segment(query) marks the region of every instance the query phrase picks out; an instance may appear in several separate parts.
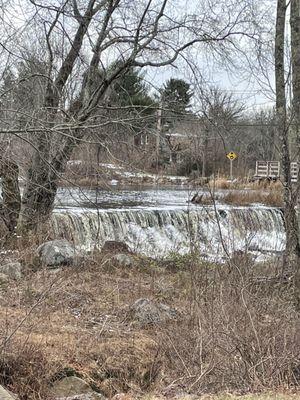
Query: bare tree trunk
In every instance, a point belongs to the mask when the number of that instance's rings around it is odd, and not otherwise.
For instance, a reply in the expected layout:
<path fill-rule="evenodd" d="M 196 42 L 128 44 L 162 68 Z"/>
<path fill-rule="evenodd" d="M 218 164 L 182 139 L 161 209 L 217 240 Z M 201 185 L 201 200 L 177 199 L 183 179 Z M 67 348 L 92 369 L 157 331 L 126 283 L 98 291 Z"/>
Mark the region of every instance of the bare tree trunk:
<path fill-rule="evenodd" d="M 38 141 L 37 147 L 27 173 L 26 184 L 22 198 L 21 209 L 18 225 L 18 230 L 21 231 L 30 230 L 32 226 L 41 222 L 42 222 L 48 211 L 46 211 L 45 203 L 53 191 L 52 184 L 49 180 L 50 165 L 50 157 L 49 153 L 50 145 L 50 133 L 42 132 L 37 139 Z"/>
<path fill-rule="evenodd" d="M 285 225 L 287 238 L 285 255 L 287 259 L 291 259 L 295 252 L 298 240 L 295 230 L 295 214 L 290 169 L 290 162 L 289 139 L 288 135 L 289 131 L 287 120 L 286 105 L 285 82 L 284 55 L 285 29 L 286 7 L 286 0 L 278 0 L 277 5 L 276 33 L 275 42 L 275 68 L 276 90 L 276 115 L 278 134 L 281 141 L 283 175 L 284 195 L 284 209 Z"/>
<path fill-rule="evenodd" d="M 300 132 L 300 4 L 300 0 L 292 0 L 291 3 L 291 13 L 290 17 L 291 37 L 291 51 L 292 73 L 292 91 L 293 95 L 292 106 L 292 120 L 297 141 L 299 146 Z"/>
<path fill-rule="evenodd" d="M 299 231 L 296 208 L 297 202 L 297 191 L 293 190 L 291 179 L 291 173 L 289 141 L 289 125 L 287 121 L 286 100 L 286 96 L 285 92 L 286 86 L 284 68 L 285 19 L 286 13 L 286 0 L 278 0 L 277 7 L 276 32 L 275 43 L 275 68 L 276 90 L 276 114 L 278 134 L 281 141 L 282 159 L 284 194 L 284 215 L 286 235 L 286 248 L 284 258 L 284 269 L 292 269 L 295 273 L 295 304 L 298 310 L 300 309 L 300 286 L 299 263 L 300 258 Z M 298 56 L 299 46 L 299 29 L 295 21 L 295 15 L 292 14 L 298 9 L 295 6 L 296 1 L 292 1 L 291 12 L 292 60 L 293 82 L 293 102 L 295 106 L 294 112 L 296 129 L 298 131 L 299 111 L 299 100 L 300 96 Z"/>
<path fill-rule="evenodd" d="M 74 12 L 79 23 L 71 48 L 63 62 L 54 82 L 49 79 L 45 96 L 45 108 L 50 129 L 55 124 L 57 113 L 63 90 L 73 70 L 74 65 L 82 47 L 83 41 L 93 17 L 102 6 L 108 5 L 102 28 L 99 33 L 97 43 L 94 49 L 94 54 L 87 72 L 87 76 L 82 85 L 80 97 L 83 99 L 82 110 L 79 110 L 76 116 L 79 123 L 83 123 L 89 116 L 105 93 L 113 80 L 126 69 L 127 64 L 121 65 L 117 71 L 111 75 L 110 79 L 106 79 L 96 85 L 95 75 L 100 62 L 99 49 L 101 43 L 105 37 L 107 27 L 112 13 L 119 4 L 119 0 L 105 0 L 95 5 L 97 0 L 89 0 L 85 14 L 81 16 L 78 10 L 76 1 L 74 1 Z M 51 132 L 43 132 L 38 141 L 36 151 L 28 171 L 27 184 L 22 199 L 22 206 L 18 226 L 20 233 L 37 228 L 38 224 L 46 221 L 52 212 L 57 191 L 58 180 L 63 172 L 75 146 L 84 135 L 79 129 L 75 132 L 69 133 L 53 158 L 49 158 L 49 150 L 51 146 Z M 91 90 L 92 86 L 96 86 L 92 94 Z"/>
<path fill-rule="evenodd" d="M 51 144 L 51 132 L 41 132 L 37 142 L 37 146 L 27 174 L 27 182 L 22 199 L 22 206 L 18 225 L 19 231 L 26 231 L 31 230 L 39 224 L 47 220 L 52 211 L 57 190 L 57 182 L 59 174 L 64 171 L 61 165 L 59 170 L 55 170 L 55 166 L 49 156 L 49 152 Z M 84 15 L 77 18 L 79 23 L 72 46 L 63 62 L 54 82 L 51 81 L 49 76 L 45 97 L 45 107 L 47 119 L 50 127 L 54 124 L 63 89 L 73 69 L 76 60 L 82 47 L 83 41 L 93 16 L 98 11 L 94 7 L 96 0 L 90 0 Z M 75 1 L 74 12 L 78 12 Z M 68 160 L 71 154 L 68 157 L 64 155 L 64 159 Z"/>
<path fill-rule="evenodd" d="M 43 159 L 40 153 L 36 155 L 35 161 L 29 170 L 27 186 L 22 198 L 22 207 L 19 219 L 19 232 L 33 230 L 41 223 L 44 223 L 50 216 L 54 206 L 54 203 L 57 192 L 57 184 L 59 179 L 65 170 L 67 162 L 70 158 L 74 148 L 78 144 L 78 140 L 83 137 L 83 132 L 79 132 L 71 134 L 52 159 Z"/>
<path fill-rule="evenodd" d="M 1 215 L 10 233 L 14 233 L 17 223 L 21 206 L 21 199 L 19 186 L 18 182 L 19 170 L 18 165 L 13 162 L 14 161 L 3 160 L 0 170 L 0 173 L 2 177 L 2 195 L 3 199 L 1 211 Z"/>
<path fill-rule="evenodd" d="M 51 180 L 51 164 L 43 165 L 42 162 L 32 165 L 30 168 L 27 175 L 27 184 L 22 199 L 22 206 L 18 226 L 19 232 L 23 232 L 31 230 L 39 224 L 45 222 L 51 213 L 57 189 L 57 185 L 56 180 Z"/>
<path fill-rule="evenodd" d="M 292 114 L 293 132 L 295 135 L 298 146 L 299 146 L 300 134 L 300 4 L 299 0 L 293 0 L 291 3 L 291 14 L 290 18 L 291 38 L 291 52 L 292 74 L 292 90 L 293 94 L 292 109 Z M 295 261 L 295 277 L 294 281 L 295 289 L 295 301 L 298 310 L 300 310 L 300 268 L 299 264 L 300 258 L 299 225 L 296 209 L 300 187 L 300 182 L 298 178 L 297 188 L 292 195 L 293 216 L 294 224 L 294 231 Z"/>

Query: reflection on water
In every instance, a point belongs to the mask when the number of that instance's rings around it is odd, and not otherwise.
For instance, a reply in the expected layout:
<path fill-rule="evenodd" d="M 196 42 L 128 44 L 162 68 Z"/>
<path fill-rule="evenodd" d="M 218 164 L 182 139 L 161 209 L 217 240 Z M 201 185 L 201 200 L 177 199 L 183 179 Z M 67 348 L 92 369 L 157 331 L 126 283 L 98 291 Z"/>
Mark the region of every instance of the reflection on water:
<path fill-rule="evenodd" d="M 134 188 L 118 190 L 104 190 L 88 189 L 60 188 L 57 195 L 56 202 L 56 208 L 76 207 L 108 209 L 152 207 L 165 208 L 186 208 L 190 199 L 192 198 L 193 193 L 191 190 L 179 188 L 167 189 L 155 189 L 151 188 L 135 189 Z"/>

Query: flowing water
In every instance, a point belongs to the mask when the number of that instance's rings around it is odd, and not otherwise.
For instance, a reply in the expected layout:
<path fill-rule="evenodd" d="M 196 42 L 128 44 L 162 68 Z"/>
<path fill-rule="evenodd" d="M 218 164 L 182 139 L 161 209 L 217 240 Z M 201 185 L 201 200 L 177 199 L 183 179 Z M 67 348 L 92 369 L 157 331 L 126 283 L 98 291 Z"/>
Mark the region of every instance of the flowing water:
<path fill-rule="evenodd" d="M 105 191 L 64 189 L 59 192 L 56 205 L 52 219 L 53 228 L 57 237 L 66 237 L 72 240 L 79 249 L 91 250 L 95 247 L 100 247 L 108 240 L 114 240 L 126 242 L 132 250 L 150 256 L 163 256 L 172 252 L 187 253 L 192 249 L 196 249 L 209 259 L 215 259 L 219 260 L 236 251 L 248 251 L 258 256 L 277 253 L 283 251 L 285 244 L 285 236 L 282 213 L 279 209 L 259 205 L 248 207 L 237 207 L 218 204 L 214 206 L 196 206 L 189 203 L 192 193 L 185 189 L 161 189 L 123 190 Z"/>

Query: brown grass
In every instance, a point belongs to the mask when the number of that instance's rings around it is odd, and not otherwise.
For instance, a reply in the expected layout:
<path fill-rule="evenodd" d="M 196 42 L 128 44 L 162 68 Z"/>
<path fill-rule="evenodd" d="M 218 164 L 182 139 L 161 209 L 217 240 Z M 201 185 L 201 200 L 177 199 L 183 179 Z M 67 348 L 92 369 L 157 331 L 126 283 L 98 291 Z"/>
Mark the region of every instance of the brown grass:
<path fill-rule="evenodd" d="M 256 203 L 262 204 L 270 206 L 281 207 L 283 206 L 283 195 L 281 190 L 276 188 L 265 191 L 265 190 L 255 190 L 234 191 L 230 191 L 223 196 L 221 200 L 228 204 L 239 205 L 243 206 L 244 205 L 250 205 Z"/>
<path fill-rule="evenodd" d="M 240 395 L 224 394 L 215 396 L 205 395 L 200 397 L 196 397 L 184 396 L 177 399 L 179 400 L 236 400 L 294 400 L 299 399 L 299 393 L 278 393 L 273 393 L 257 394 L 241 396 Z M 154 396 L 148 395 L 150 396 L 143 397 L 142 400 L 163 400 L 164 397 L 159 396 L 152 395 Z M 120 400 L 133 400 L 134 398 L 129 397 L 127 398 L 120 398 Z"/>
<path fill-rule="evenodd" d="M 53 379 L 68 372 L 83 377 L 96 389 L 111 397 L 116 393 L 130 392 L 134 399 L 148 392 L 162 393 L 169 398 L 181 393 L 253 392 L 295 387 L 299 383 L 300 345 L 297 333 L 298 324 L 291 300 L 292 293 L 290 287 L 278 285 L 270 287 L 255 283 L 255 274 L 261 273 L 257 267 L 241 268 L 242 259 L 231 260 L 230 265 L 220 267 L 206 264 L 194 257 L 175 257 L 163 263 L 140 259 L 137 267 L 121 269 L 113 266 L 107 255 L 95 257 L 76 269 L 68 268 L 56 271 L 42 270 L 27 273 L 23 280 L 1 287 L 0 310 L 0 337 L 2 341 L 19 325 L 17 332 L 1 351 L 0 381 L 13 391 L 19 393 L 21 400 L 47 399 L 47 391 Z M 177 321 L 157 326 L 141 327 L 130 323 L 126 318 L 128 306 L 139 297 L 148 297 L 176 307 L 180 312 L 180 317 Z"/>
<path fill-rule="evenodd" d="M 269 190 L 282 190 L 283 186 L 282 182 L 279 180 L 275 181 L 261 180 L 263 181 L 255 180 L 257 181 L 249 182 L 245 182 L 245 188 L 249 189 L 258 190 L 264 189 Z"/>
<path fill-rule="evenodd" d="M 280 191 L 282 188 L 282 182 L 278 180 L 276 181 L 261 180 L 250 181 L 246 178 L 242 179 L 236 179 L 232 182 L 226 177 L 218 177 L 209 181 L 209 187 L 212 189 L 219 189 L 228 190 L 232 189 L 241 190 L 245 189 L 256 190 L 276 190 Z"/>
<path fill-rule="evenodd" d="M 220 178 L 213 179 L 209 181 L 209 186 L 212 190 L 212 188 L 219 189 L 229 189 L 235 187 L 235 185 L 234 183 L 229 181 L 228 178 L 224 177 L 218 177 Z"/>
<path fill-rule="evenodd" d="M 256 189 L 256 185 L 254 185 L 250 188 L 245 189 L 231 188 L 232 190 L 227 191 L 224 193 L 218 192 L 214 193 L 210 192 L 198 195 L 192 202 L 197 204 L 208 205 L 213 203 L 213 200 L 220 202 L 240 206 L 245 206 L 257 203 L 258 204 L 263 204 L 269 206 L 279 207 L 283 207 L 284 204 L 283 199 L 283 191 L 281 183 L 275 182 L 269 184 L 267 188 L 263 187 Z M 223 185 L 224 190 L 226 185 Z"/>

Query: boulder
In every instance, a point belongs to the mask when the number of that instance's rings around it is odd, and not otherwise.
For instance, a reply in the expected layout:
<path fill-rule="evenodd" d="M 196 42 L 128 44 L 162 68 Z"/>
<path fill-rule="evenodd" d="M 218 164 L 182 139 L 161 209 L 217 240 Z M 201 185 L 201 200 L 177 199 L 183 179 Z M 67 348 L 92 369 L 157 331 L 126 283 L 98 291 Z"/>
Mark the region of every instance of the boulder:
<path fill-rule="evenodd" d="M 82 379 L 75 376 L 69 376 L 71 377 L 66 377 L 58 381 L 54 382 L 54 383 L 51 389 L 51 393 L 55 398 L 57 400 L 98 400 L 100 399 L 105 400 L 104 396 L 98 393 L 94 392 L 87 382 Z"/>
<path fill-rule="evenodd" d="M 94 393 L 83 394 L 71 396 L 65 397 L 61 397 L 54 399 L 57 400 L 106 400 L 104 399 L 106 398 L 99 394 L 94 392 Z"/>
<path fill-rule="evenodd" d="M 129 310 L 129 318 L 133 321 L 141 325 L 157 324 L 169 321 L 170 320 L 174 320 L 178 316 L 178 312 L 173 308 L 165 304 L 161 303 L 157 303 L 147 298 L 140 298 L 132 304 Z"/>
<path fill-rule="evenodd" d="M 22 278 L 22 265 L 18 262 L 13 262 L 13 261 L 1 266 L 0 267 L 0 274 L 6 275 L 8 277 L 12 279 L 16 279 L 17 280 Z"/>
<path fill-rule="evenodd" d="M 60 240 L 56 240 L 50 241 L 44 243 L 38 247 L 37 252 L 41 262 L 45 265 L 50 267 L 54 267 L 62 265 L 71 265 L 75 263 L 76 252 L 75 251 L 74 246 L 72 246 L 67 240 L 64 239 Z"/>
<path fill-rule="evenodd" d="M 112 257 L 112 261 L 116 262 L 119 266 L 128 267 L 133 267 L 135 263 L 135 260 L 133 256 L 126 254 L 121 253 L 117 254 Z"/>
<path fill-rule="evenodd" d="M 102 252 L 111 253 L 109 252 L 130 253 L 130 250 L 127 244 L 123 242 L 119 241 L 115 241 L 111 240 L 113 241 L 106 241 L 102 247 Z"/>
<path fill-rule="evenodd" d="M 3 400 L 16 400 L 16 397 L 15 396 L 11 394 L 0 385 L 0 399 Z"/>
<path fill-rule="evenodd" d="M 0 274 L 0 286 L 3 285 L 7 284 L 10 280 L 9 276 L 5 275 L 7 274 L 1 273 Z"/>

